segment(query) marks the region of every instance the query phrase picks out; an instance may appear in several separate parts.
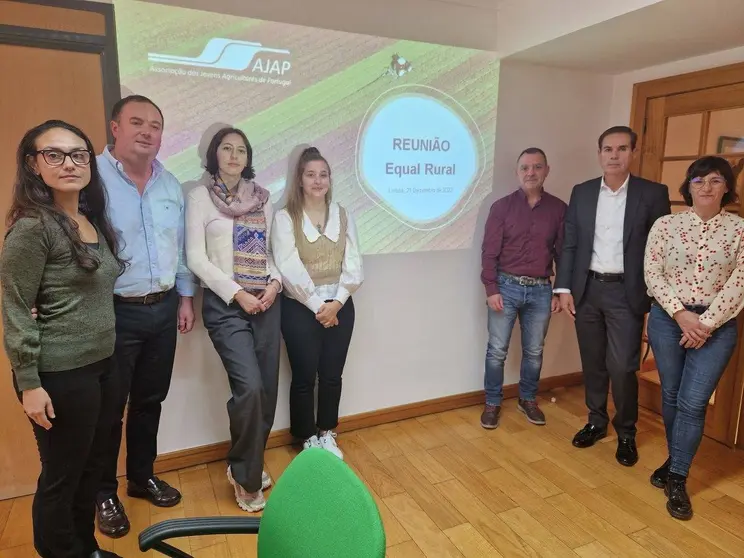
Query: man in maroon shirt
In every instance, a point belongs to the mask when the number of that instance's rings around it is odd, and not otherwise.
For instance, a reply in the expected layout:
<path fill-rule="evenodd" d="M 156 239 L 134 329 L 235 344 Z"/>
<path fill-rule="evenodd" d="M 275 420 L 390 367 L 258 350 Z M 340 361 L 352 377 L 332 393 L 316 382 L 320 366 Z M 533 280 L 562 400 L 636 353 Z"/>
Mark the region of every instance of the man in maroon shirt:
<path fill-rule="evenodd" d="M 545 417 L 535 401 L 541 371 L 544 342 L 551 315 L 560 311 L 559 299 L 553 296 L 551 281 L 554 261 L 561 252 L 563 239 L 563 225 L 567 204 L 558 198 L 544 191 L 543 184 L 549 172 L 546 155 L 541 149 L 532 147 L 522 151 L 517 162 L 517 174 L 521 187 L 514 192 L 498 200 L 492 205 L 486 225 L 482 249 L 482 269 L 481 278 L 487 294 L 489 340 L 486 354 L 485 379 L 486 405 L 481 417 L 481 427 L 492 429 L 498 427 L 501 408 L 504 365 L 515 321 L 519 318 L 522 342 L 518 408 L 532 424 L 545 425 Z"/>

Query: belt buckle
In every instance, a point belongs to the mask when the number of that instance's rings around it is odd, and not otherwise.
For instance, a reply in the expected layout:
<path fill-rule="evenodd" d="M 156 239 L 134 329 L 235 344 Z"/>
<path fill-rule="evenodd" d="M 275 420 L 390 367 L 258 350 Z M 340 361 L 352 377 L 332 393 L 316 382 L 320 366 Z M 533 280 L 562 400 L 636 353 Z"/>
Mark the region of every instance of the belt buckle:
<path fill-rule="evenodd" d="M 150 304 L 154 302 L 156 297 L 156 294 L 152 293 L 148 293 L 143 297 L 143 301 L 142 304 L 145 305 Z"/>
<path fill-rule="evenodd" d="M 526 276 L 522 276 L 520 277 L 519 278 L 519 284 L 522 286 L 534 286 L 536 285 L 536 281 L 534 278 Z"/>

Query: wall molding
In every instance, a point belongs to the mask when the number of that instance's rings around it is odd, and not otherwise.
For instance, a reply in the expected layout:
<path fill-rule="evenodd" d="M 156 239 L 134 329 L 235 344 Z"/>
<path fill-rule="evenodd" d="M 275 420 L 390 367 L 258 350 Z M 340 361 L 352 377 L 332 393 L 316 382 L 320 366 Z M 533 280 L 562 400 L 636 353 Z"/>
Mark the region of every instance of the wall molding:
<path fill-rule="evenodd" d="M 470 392 L 412 403 L 348 416 L 340 418 L 338 432 L 346 432 L 460 408 L 483 404 L 485 399 L 484 390 Z M 225 441 L 159 455 L 155 463 L 155 473 L 161 473 L 191 467 L 225 459 L 229 451 L 230 441 Z M 584 377 L 581 372 L 540 379 L 539 391 L 544 392 L 559 388 L 581 385 Z M 274 448 L 292 444 L 294 440 L 287 428 L 271 432 L 266 448 Z M 518 383 L 504 386 L 504 399 L 518 398 Z"/>

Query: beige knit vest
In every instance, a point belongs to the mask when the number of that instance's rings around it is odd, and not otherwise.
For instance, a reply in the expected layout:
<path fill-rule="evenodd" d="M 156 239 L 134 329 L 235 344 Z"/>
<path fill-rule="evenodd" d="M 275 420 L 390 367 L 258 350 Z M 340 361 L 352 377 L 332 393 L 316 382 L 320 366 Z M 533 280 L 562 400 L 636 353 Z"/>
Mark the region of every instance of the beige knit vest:
<path fill-rule="evenodd" d="M 297 247 L 300 258 L 312 280 L 316 286 L 338 283 L 342 272 L 342 266 L 346 244 L 347 216 L 345 210 L 339 206 L 340 230 L 338 241 L 334 242 L 322 235 L 314 242 L 309 242 L 304 234 L 300 233 L 297 239 Z"/>

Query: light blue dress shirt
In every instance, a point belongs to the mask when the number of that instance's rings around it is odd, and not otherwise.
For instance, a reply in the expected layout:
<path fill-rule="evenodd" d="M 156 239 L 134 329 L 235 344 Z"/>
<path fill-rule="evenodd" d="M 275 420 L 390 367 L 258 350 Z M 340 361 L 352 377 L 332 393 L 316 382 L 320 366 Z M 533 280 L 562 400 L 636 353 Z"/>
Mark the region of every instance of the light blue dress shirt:
<path fill-rule="evenodd" d="M 98 169 L 108 196 L 108 214 L 121 243 L 120 254 L 128 263 L 127 269 L 116 281 L 114 293 L 124 297 L 137 297 L 169 290 L 175 286 L 180 296 L 193 296 L 196 288 L 194 279 L 186 264 L 185 247 L 185 204 L 181 186 L 175 176 L 166 170 L 158 160 L 154 161 L 152 174 L 141 196 L 133 181 L 127 176 L 121 163 L 112 156 L 108 145 L 97 158 Z"/>

